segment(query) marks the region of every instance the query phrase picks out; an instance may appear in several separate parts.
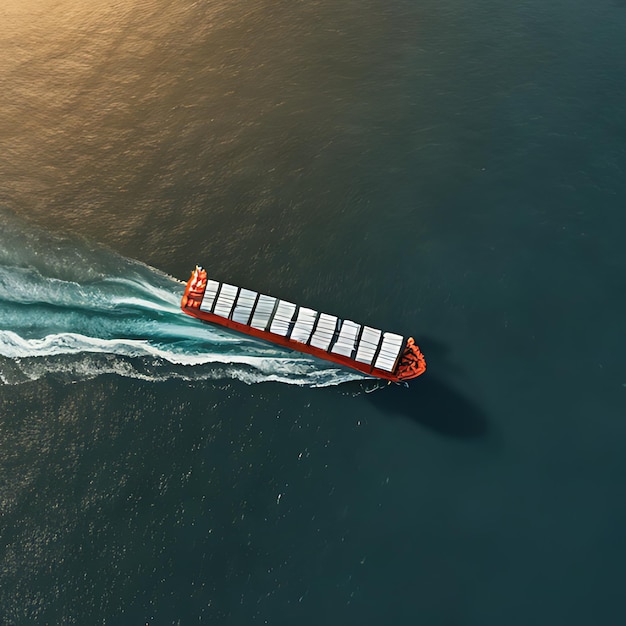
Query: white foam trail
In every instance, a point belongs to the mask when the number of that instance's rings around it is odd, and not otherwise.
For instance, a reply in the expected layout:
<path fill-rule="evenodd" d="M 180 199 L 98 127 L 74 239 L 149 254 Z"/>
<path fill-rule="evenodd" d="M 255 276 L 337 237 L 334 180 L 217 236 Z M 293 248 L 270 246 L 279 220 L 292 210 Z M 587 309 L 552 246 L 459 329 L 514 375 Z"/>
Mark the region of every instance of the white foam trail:
<path fill-rule="evenodd" d="M 0 355 L 12 359 L 86 353 L 100 353 L 133 357 L 148 356 L 162 359 L 176 365 L 201 365 L 209 363 L 241 363 L 257 367 L 262 363 L 313 364 L 313 361 L 295 359 L 287 357 L 270 357 L 210 352 L 189 353 L 179 352 L 161 348 L 145 340 L 115 339 L 101 339 L 73 333 L 64 333 L 47 336 L 41 339 L 26 339 L 11 331 L 0 331 Z"/>
<path fill-rule="evenodd" d="M 203 323 L 182 313 L 178 307 L 185 284 L 152 268 L 102 250 L 94 250 L 63 239 L 60 244 L 50 235 L 8 220 L 8 226 L 0 235 L 0 380 L 7 384 L 15 384 L 53 374 L 68 380 L 87 379 L 105 373 L 155 381 L 175 378 L 187 380 L 234 378 L 250 383 L 273 381 L 310 386 L 325 386 L 368 377 L 299 353 L 293 352 Z"/>

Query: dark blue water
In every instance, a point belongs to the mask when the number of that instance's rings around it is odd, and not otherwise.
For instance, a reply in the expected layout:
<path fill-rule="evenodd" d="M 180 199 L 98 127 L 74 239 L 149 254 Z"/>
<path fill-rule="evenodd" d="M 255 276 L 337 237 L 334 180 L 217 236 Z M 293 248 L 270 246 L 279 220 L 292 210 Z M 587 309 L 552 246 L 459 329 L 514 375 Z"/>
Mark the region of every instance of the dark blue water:
<path fill-rule="evenodd" d="M 626 378 L 626 254 L 621 240 L 626 229 L 626 11 L 622 2 L 407 2 L 163 2 L 8 0 L 0 10 L 0 624 L 361 624 L 496 625 L 620 623 L 624 621 Z M 396 332 L 415 335 L 430 368 L 410 389 L 388 388 L 366 395 L 371 383 L 332 366 L 200 324 L 177 312 L 182 283 L 197 262 L 214 277 Z"/>

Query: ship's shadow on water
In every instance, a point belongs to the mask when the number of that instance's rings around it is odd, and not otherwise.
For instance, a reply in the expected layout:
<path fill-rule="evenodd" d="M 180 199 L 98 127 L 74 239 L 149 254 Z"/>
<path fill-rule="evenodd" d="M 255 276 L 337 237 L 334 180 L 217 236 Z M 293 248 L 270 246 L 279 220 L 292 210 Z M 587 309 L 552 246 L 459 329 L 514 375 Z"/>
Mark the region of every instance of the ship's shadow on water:
<path fill-rule="evenodd" d="M 438 376 L 437 372 L 446 373 L 454 373 L 455 369 L 446 362 L 447 349 L 438 341 L 420 339 L 420 346 L 427 358 L 428 368 L 427 372 L 416 380 L 412 381 L 409 387 L 390 385 L 368 394 L 367 397 L 374 406 L 384 413 L 398 415 L 409 419 L 443 436 L 462 439 L 479 438 L 486 436 L 489 430 L 489 423 L 484 411 L 460 391 Z"/>

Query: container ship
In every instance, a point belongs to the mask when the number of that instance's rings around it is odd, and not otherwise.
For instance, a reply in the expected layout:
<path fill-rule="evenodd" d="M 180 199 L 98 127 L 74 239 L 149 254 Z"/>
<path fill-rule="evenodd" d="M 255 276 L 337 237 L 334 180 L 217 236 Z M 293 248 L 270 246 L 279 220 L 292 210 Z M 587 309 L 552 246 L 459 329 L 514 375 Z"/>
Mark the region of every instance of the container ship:
<path fill-rule="evenodd" d="M 206 270 L 197 265 L 187 283 L 181 303 L 182 311 L 190 316 L 264 340 L 280 346 L 360 371 L 368 376 L 397 383 L 404 383 L 421 375 L 426 370 L 426 363 L 423 355 L 413 339 L 346 320 L 264 294 L 207 278 Z"/>

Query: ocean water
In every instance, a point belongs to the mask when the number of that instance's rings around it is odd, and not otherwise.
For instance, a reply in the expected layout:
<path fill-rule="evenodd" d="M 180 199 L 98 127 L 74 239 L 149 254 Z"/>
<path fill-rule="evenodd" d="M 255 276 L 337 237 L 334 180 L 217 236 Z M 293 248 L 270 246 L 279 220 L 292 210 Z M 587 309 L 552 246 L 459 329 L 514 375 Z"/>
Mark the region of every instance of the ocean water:
<path fill-rule="evenodd" d="M 555 2 L 311 1 L 4 0 L 0 13 L 0 623 L 10 625 L 328 624 L 527 625 L 622 623 L 625 569 L 626 311 L 626 5 L 618 0 Z M 358 374 L 202 324 L 178 312 L 184 282 L 197 262 L 216 278 L 416 338 L 426 356 L 429 371 L 408 388 L 379 388 Z"/>

